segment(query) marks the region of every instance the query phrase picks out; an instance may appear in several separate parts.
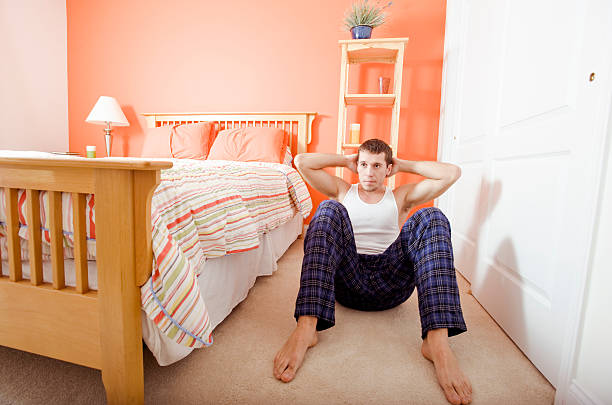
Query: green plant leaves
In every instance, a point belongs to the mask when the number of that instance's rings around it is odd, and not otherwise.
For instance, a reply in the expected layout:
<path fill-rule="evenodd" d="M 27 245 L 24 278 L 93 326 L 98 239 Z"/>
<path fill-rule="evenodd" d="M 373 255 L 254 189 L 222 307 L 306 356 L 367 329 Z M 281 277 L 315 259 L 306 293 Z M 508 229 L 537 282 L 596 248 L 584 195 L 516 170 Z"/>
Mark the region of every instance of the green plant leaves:
<path fill-rule="evenodd" d="M 346 10 L 344 21 L 345 27 L 349 30 L 355 26 L 360 25 L 366 25 L 374 28 L 384 23 L 387 15 L 383 10 L 391 5 L 392 1 L 383 6 L 382 7 L 378 1 L 376 4 L 369 3 L 369 0 L 362 0 L 352 4 L 350 9 Z"/>

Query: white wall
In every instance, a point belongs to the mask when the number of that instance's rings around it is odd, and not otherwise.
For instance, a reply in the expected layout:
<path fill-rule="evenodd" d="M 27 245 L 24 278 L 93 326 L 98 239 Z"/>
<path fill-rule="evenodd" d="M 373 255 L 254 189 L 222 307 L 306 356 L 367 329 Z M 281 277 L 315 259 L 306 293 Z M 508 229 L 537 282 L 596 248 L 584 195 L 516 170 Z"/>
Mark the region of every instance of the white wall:
<path fill-rule="evenodd" d="M 590 278 L 585 293 L 585 311 L 581 336 L 577 349 L 578 356 L 572 389 L 582 390 L 582 395 L 596 403 L 605 404 L 612 404 L 612 317 L 610 313 L 612 306 L 612 296 L 610 292 L 612 287 L 612 137 L 612 109 L 610 113 L 611 121 L 608 126 L 608 140 L 607 167 L 604 177 L 600 210 L 596 234 L 594 236 L 594 252 Z"/>
<path fill-rule="evenodd" d="M 55 151 L 67 151 L 68 145 L 67 43 L 66 0 L 0 0 L 0 149 Z"/>

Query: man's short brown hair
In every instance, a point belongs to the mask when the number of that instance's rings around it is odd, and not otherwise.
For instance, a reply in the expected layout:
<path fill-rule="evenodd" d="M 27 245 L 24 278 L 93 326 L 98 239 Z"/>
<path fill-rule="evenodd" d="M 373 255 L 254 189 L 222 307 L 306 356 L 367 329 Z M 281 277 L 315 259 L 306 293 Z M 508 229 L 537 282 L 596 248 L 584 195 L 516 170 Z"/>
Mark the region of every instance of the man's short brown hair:
<path fill-rule="evenodd" d="M 373 154 L 377 154 L 384 153 L 385 157 L 386 164 L 389 165 L 393 163 L 392 151 L 389 145 L 383 141 L 379 139 L 369 139 L 360 145 L 359 150 L 358 148 L 358 153 L 362 151 L 366 151 Z"/>

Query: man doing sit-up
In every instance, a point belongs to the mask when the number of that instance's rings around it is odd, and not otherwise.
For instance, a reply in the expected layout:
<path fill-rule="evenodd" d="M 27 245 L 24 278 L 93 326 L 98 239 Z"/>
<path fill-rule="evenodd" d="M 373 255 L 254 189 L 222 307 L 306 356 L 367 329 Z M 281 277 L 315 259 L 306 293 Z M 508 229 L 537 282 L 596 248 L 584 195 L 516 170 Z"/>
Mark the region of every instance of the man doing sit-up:
<path fill-rule="evenodd" d="M 305 238 L 300 287 L 295 307 L 296 328 L 274 359 L 274 376 L 284 382 L 291 382 L 302 363 L 307 349 L 317 343 L 317 333 L 335 325 L 335 301 L 354 309 L 372 311 L 389 309 L 407 301 L 416 287 L 422 330 L 422 354 L 434 364 L 436 375 L 448 401 L 454 404 L 471 403 L 472 391 L 469 379 L 462 373 L 447 338 L 466 331 L 460 301 L 454 266 L 449 222 L 440 210 L 432 207 L 420 209 L 406 221 L 411 209 L 441 195 L 460 177 L 460 169 L 452 164 L 426 161 L 411 161 L 394 158 L 390 147 L 382 140 L 372 139 L 363 143 L 355 155 L 307 153 L 296 156 L 295 162 L 299 171 L 310 185 L 330 198 L 320 204 L 309 225 Z M 394 191 L 384 185 L 385 179 L 399 172 L 413 173 L 426 177 L 421 182 L 399 186 Z M 345 167 L 359 175 L 359 183 L 351 185 L 324 170 L 329 167 Z"/>

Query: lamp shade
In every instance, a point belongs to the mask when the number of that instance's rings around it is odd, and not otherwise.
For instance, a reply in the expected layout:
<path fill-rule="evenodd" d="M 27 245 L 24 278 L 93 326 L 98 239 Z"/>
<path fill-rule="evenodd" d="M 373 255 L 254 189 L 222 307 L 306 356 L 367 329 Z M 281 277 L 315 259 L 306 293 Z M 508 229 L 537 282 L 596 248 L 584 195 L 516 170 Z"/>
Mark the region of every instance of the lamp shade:
<path fill-rule="evenodd" d="M 86 122 L 97 124 L 105 124 L 109 123 L 115 126 L 129 126 L 129 123 L 115 98 L 107 96 L 100 96 L 98 100 L 86 119 Z"/>

